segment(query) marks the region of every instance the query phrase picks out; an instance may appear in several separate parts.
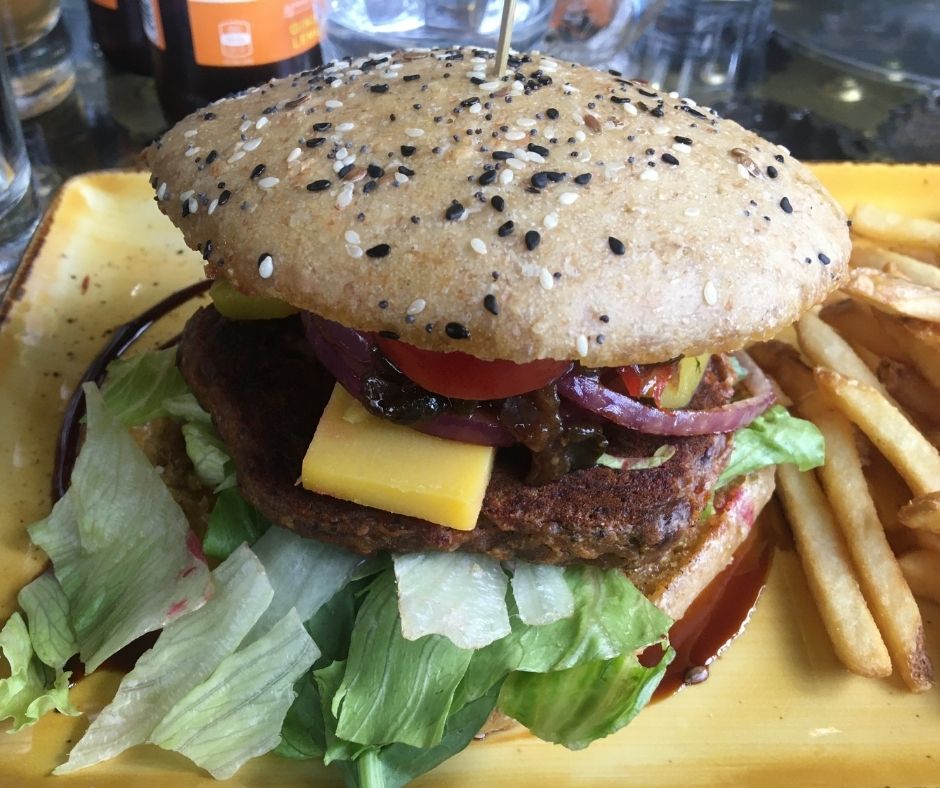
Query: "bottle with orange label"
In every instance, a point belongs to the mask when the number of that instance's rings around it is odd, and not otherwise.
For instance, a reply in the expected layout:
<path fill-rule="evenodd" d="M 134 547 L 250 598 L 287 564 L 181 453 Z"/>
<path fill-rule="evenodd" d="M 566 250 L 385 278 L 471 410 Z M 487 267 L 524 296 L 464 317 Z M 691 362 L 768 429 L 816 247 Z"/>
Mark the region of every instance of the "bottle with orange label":
<path fill-rule="evenodd" d="M 94 37 L 108 61 L 116 68 L 148 76 L 152 71 L 151 55 L 148 42 L 144 34 L 140 13 L 139 0 L 88 0 L 89 15 Z"/>
<path fill-rule="evenodd" d="M 287 75 L 322 63 L 319 28 L 314 9 L 314 0 L 140 0 L 145 32 L 151 44 L 158 95 L 167 119 L 173 122 L 214 100 L 275 77 Z"/>

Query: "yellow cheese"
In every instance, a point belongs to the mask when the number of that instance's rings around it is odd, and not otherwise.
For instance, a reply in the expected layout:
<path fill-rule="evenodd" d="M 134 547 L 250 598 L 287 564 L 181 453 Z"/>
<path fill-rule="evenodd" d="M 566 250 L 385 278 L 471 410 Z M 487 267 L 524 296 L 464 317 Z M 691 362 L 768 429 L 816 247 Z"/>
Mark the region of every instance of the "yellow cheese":
<path fill-rule="evenodd" d="M 491 473 L 495 449 L 430 436 L 374 416 L 337 384 L 302 463 L 301 483 L 306 489 L 380 509 L 419 518 L 458 530 L 471 530 L 475 527 Z"/>

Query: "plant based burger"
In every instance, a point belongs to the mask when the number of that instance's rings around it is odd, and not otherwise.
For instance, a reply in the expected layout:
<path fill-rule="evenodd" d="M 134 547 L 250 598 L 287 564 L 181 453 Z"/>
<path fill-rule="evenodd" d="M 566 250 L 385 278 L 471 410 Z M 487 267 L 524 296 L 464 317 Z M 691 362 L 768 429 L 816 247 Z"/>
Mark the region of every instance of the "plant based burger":
<path fill-rule="evenodd" d="M 115 649 L 87 639 L 102 608 L 82 586 L 104 581 L 54 536 L 63 523 L 117 522 L 144 499 L 171 511 L 160 479 L 137 468 L 120 429 L 167 417 L 181 425 L 186 454 L 214 503 L 200 548 L 222 563 L 210 573 L 177 511 L 173 533 L 148 519 L 149 538 L 176 545 L 176 564 L 144 545 L 138 550 L 168 578 L 187 578 L 185 605 L 168 589 L 144 621 L 117 615 L 125 634 L 164 629 L 60 769 L 87 767 L 143 740 L 178 751 L 220 778 L 263 751 L 340 763 L 354 785 L 401 785 L 464 748 L 494 711 L 515 719 L 546 740 L 578 749 L 625 726 L 648 701 L 673 655 L 668 628 L 731 560 L 772 492 L 774 464 L 820 465 L 824 456 L 820 432 L 775 404 L 771 383 L 741 348 L 778 332 L 840 285 L 850 248 L 845 215 L 810 173 L 784 150 L 693 103 L 634 81 L 534 54 L 511 55 L 507 74 L 494 77 L 492 51 L 454 48 L 398 52 L 333 63 L 226 98 L 183 120 L 145 152 L 158 205 L 204 258 L 213 302 L 192 314 L 176 347 L 114 363 L 101 396 L 90 386 L 88 432 L 67 494 L 30 535 L 53 559 L 51 584 L 84 627 L 62 651 L 94 666 Z M 91 552 L 136 542 L 111 525 L 74 536 Z M 121 457 L 108 495 L 90 495 L 110 457 Z M 128 596 L 148 593 L 123 563 Z"/>

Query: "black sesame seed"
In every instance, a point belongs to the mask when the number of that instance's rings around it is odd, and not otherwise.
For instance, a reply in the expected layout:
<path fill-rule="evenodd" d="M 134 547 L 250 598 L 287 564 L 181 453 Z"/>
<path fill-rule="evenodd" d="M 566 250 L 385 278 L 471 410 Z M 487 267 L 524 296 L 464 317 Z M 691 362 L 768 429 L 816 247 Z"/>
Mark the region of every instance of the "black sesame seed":
<path fill-rule="evenodd" d="M 674 141 L 681 144 L 688 145 L 692 145 L 693 143 L 692 139 L 684 136 L 677 136 L 679 135 L 673 137 Z"/>
<path fill-rule="evenodd" d="M 531 181 L 532 186 L 538 189 L 543 189 L 548 185 L 549 181 L 548 174 L 545 172 L 537 172 L 531 176 L 530 183 Z"/>
<path fill-rule="evenodd" d="M 447 208 L 445 211 L 445 219 L 449 221 L 456 221 L 464 214 L 465 210 L 464 206 L 458 201 L 454 200 Z"/>
<path fill-rule="evenodd" d="M 514 154 L 508 151 L 503 151 L 499 150 L 492 153 L 492 158 L 499 161 L 506 160 L 514 158 Z"/>
<path fill-rule="evenodd" d="M 658 106 L 650 110 L 650 114 L 655 117 L 664 117 L 664 112 L 662 106 Z"/>
<path fill-rule="evenodd" d="M 319 132 L 328 131 L 332 126 L 332 122 L 318 122 L 313 124 L 313 130 Z"/>
<path fill-rule="evenodd" d="M 409 145 L 402 145 L 400 148 L 401 154 L 405 157 L 409 157 L 413 155 L 416 151 L 416 147 Z"/>
<path fill-rule="evenodd" d="M 331 185 L 331 180 L 321 179 L 307 184 L 306 189 L 311 192 L 320 192 L 329 189 Z M 220 205 L 221 203 L 221 196 L 220 198 Z"/>
<path fill-rule="evenodd" d="M 578 185 L 586 185 L 591 182 L 592 174 L 590 173 L 582 173 L 574 178 L 574 182 Z"/>
<path fill-rule="evenodd" d="M 318 137 L 314 138 L 307 139 L 305 143 L 306 147 L 311 148 L 315 148 L 323 144 L 327 139 L 323 137 Z"/>
<path fill-rule="evenodd" d="M 389 302 L 385 299 L 383 299 L 379 301 L 377 305 L 380 309 L 384 310 L 388 308 L 389 304 Z"/>
<path fill-rule="evenodd" d="M 661 155 L 661 160 L 666 163 L 673 166 L 679 166 L 679 160 L 673 155 L 669 153 L 665 153 Z"/>
<path fill-rule="evenodd" d="M 372 180 L 366 183 L 363 187 L 363 194 L 369 194 L 375 190 L 378 185 L 378 181 Z"/>
<path fill-rule="evenodd" d="M 188 217 L 190 213 L 189 206 L 189 200 L 183 200 L 182 203 L 181 212 L 182 218 Z"/>
<path fill-rule="evenodd" d="M 780 207 L 785 213 L 789 214 L 793 212 L 792 205 L 787 197 L 783 197 L 779 202 Z"/>
<path fill-rule="evenodd" d="M 449 322 L 445 327 L 445 333 L 449 338 L 457 340 L 470 339 L 470 332 L 463 324 L 455 322 Z"/>
<path fill-rule="evenodd" d="M 219 194 L 218 201 L 218 205 L 221 206 L 225 205 L 231 197 L 231 192 L 226 189 Z"/>
<path fill-rule="evenodd" d="M 339 178 L 344 178 L 353 170 L 354 164 L 346 164 L 337 173 Z"/>
<path fill-rule="evenodd" d="M 549 119 L 556 120 L 559 116 L 559 111 L 555 108 L 551 107 L 546 110 L 546 114 Z"/>
<path fill-rule="evenodd" d="M 404 165 L 398 166 L 398 172 L 406 176 L 410 177 L 416 174 L 414 170 Z"/>
<path fill-rule="evenodd" d="M 541 237 L 538 231 L 534 230 L 530 230 L 525 233 L 524 240 L 526 248 L 530 251 L 532 251 L 538 247 Z"/>
<path fill-rule="evenodd" d="M 373 163 L 370 163 L 367 168 L 367 174 L 372 178 L 378 178 L 382 177 L 385 173 L 383 168 Z"/>
<path fill-rule="evenodd" d="M 784 163 L 784 156 L 779 154 L 775 154 L 774 159 L 779 163 Z"/>
<path fill-rule="evenodd" d="M 400 338 L 399 334 L 393 331 L 389 330 L 380 330 L 378 333 L 380 337 L 387 339 L 396 340 Z"/>
<path fill-rule="evenodd" d="M 829 265 L 831 262 L 830 258 L 824 253 L 819 253 L 818 256 L 819 261 L 824 265 Z"/>
<path fill-rule="evenodd" d="M 778 176 L 778 170 L 773 165 L 769 165 L 766 169 L 766 173 L 769 178 L 774 179 Z"/>
<path fill-rule="evenodd" d="M 366 249 L 366 255 L 373 258 L 385 258 L 390 252 L 390 244 L 382 243 Z"/>
<path fill-rule="evenodd" d="M 539 145 L 535 143 L 529 143 L 526 149 L 543 157 L 549 157 L 549 150 L 543 146 Z"/>
<path fill-rule="evenodd" d="M 608 237 L 608 243 L 611 250 L 615 255 L 623 255 L 625 252 L 625 246 L 622 241 L 612 236 Z"/>
<path fill-rule="evenodd" d="M 370 91 L 373 93 L 384 93 L 388 92 L 389 85 L 385 84 L 376 84 L 370 86 Z"/>
<path fill-rule="evenodd" d="M 497 232 L 500 237 L 505 237 L 509 235 L 513 232 L 515 226 L 513 221 L 510 220 L 504 223 L 498 228 Z"/>
<path fill-rule="evenodd" d="M 599 320 L 604 323 L 609 323 L 610 318 L 607 314 L 603 314 L 599 316 Z"/>
<path fill-rule="evenodd" d="M 266 169 L 266 165 L 262 164 L 257 164 L 252 170 L 250 174 L 250 179 L 253 180 L 259 177 L 264 173 Z"/>
<path fill-rule="evenodd" d="M 203 121 L 208 121 L 216 119 L 216 114 L 212 112 L 206 112 L 203 116 Z"/>
<path fill-rule="evenodd" d="M 499 315 L 499 308 L 495 295 L 489 294 L 483 298 L 483 305 L 486 310 L 494 315 Z"/>
<path fill-rule="evenodd" d="M 420 222 L 420 217 L 416 215 L 412 215 L 409 220 L 414 224 L 419 224 Z"/>
<path fill-rule="evenodd" d="M 210 153 L 206 156 L 205 163 L 208 165 L 212 164 L 216 160 L 218 156 L 218 152 L 214 149 L 209 152 Z"/>
<path fill-rule="evenodd" d="M 403 81 L 407 82 L 414 81 L 420 79 L 420 74 L 410 74 L 403 77 Z"/>
<path fill-rule="evenodd" d="M 202 252 L 202 256 L 203 260 L 209 260 L 213 250 L 213 245 L 211 240 L 207 240 L 204 245 Z"/>
<path fill-rule="evenodd" d="M 611 101 L 616 104 L 623 104 L 630 103 L 631 99 L 626 97 L 616 96 L 612 96 Z"/>
<path fill-rule="evenodd" d="M 554 171 L 547 171 L 545 174 L 550 182 L 556 183 L 561 182 L 567 175 L 567 173 Z"/>
<path fill-rule="evenodd" d="M 492 184 L 496 180 L 497 174 L 496 170 L 487 170 L 480 175 L 478 179 L 478 183 L 484 186 Z"/>
<path fill-rule="evenodd" d="M 505 207 L 505 202 L 504 198 L 499 195 L 494 195 L 491 199 L 491 204 L 494 209 L 499 212 L 503 211 Z"/>
<path fill-rule="evenodd" d="M 650 91 L 640 88 L 638 88 L 638 92 L 642 95 L 647 97 L 656 98 L 659 96 L 656 92 Z"/>

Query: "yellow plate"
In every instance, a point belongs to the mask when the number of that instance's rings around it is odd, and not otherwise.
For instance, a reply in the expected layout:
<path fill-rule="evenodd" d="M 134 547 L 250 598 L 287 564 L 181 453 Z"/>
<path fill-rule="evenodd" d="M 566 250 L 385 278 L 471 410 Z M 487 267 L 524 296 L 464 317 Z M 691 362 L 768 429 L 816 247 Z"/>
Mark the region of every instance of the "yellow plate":
<path fill-rule="evenodd" d="M 423 786 L 607 784 L 651 786 L 734 785 L 919 785 L 940 783 L 940 699 L 936 691 L 917 696 L 906 691 L 897 678 L 881 681 L 861 679 L 846 672 L 835 659 L 793 553 L 778 551 L 765 593 L 746 631 L 714 667 L 710 679 L 646 710 L 626 730 L 577 754 L 510 731 L 474 745 L 421 780 Z M 16 591 L 43 567 L 43 556 L 29 545 L 24 527 L 48 512 L 54 439 L 66 398 L 109 331 L 167 294 L 201 277 L 200 257 L 184 248 L 177 232 L 155 208 L 145 175 L 115 172 L 86 175 L 66 183 L 0 310 L 0 620 L 14 610 Z M 151 747 L 139 747 L 106 764 L 66 778 L 46 777 L 87 725 L 86 719 L 49 715 L 32 729 L 13 736 L 0 734 L 0 785 L 124 786 L 131 784 L 180 788 L 214 782 L 182 758 Z M 940 167 L 836 165 L 815 166 L 816 172 L 848 209 L 859 199 L 940 220 Z M 340 784 L 336 775 L 312 764 L 267 757 L 248 764 L 231 784 L 288 786 Z M 93 714 L 107 702 L 120 678 L 103 670 L 78 684 L 73 697 L 83 711 Z M 940 628 L 936 607 L 925 609 L 930 651 L 940 658 Z M 148 347 L 177 331 L 179 318 L 165 322 L 143 342 Z"/>

